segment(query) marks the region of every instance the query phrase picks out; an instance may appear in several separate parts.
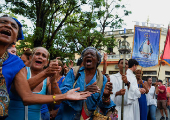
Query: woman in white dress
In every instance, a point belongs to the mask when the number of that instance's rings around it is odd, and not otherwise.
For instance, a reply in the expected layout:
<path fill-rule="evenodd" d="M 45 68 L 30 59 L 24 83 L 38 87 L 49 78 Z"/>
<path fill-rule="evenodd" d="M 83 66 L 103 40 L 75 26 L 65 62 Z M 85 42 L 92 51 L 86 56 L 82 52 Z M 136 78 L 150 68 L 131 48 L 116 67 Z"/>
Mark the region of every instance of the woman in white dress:
<path fill-rule="evenodd" d="M 148 86 L 149 91 L 147 95 L 146 93 L 147 103 L 147 113 L 151 112 L 150 113 L 151 120 L 156 120 L 156 114 L 157 102 L 155 90 L 155 87 L 157 87 L 157 83 L 156 86 L 152 86 L 152 77 L 150 76 L 148 76 L 146 80 L 147 80 Z"/>

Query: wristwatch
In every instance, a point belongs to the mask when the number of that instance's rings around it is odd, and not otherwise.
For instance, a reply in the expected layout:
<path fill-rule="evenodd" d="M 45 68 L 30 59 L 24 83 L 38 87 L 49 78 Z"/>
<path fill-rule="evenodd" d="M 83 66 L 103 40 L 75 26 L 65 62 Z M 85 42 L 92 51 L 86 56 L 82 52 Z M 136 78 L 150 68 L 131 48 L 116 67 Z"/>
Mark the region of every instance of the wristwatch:
<path fill-rule="evenodd" d="M 129 80 L 126 84 L 125 82 L 125 86 L 129 86 L 130 84 Z"/>

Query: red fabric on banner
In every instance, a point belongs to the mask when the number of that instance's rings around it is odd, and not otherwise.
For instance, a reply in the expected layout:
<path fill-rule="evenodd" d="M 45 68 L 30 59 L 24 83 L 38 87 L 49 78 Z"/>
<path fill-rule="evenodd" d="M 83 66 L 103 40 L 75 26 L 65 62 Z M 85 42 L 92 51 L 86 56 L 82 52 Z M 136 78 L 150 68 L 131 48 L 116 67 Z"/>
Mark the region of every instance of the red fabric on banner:
<path fill-rule="evenodd" d="M 170 30 L 168 25 L 168 30 L 167 34 L 166 39 L 164 50 L 164 53 L 162 57 L 161 55 L 161 59 L 170 59 Z"/>

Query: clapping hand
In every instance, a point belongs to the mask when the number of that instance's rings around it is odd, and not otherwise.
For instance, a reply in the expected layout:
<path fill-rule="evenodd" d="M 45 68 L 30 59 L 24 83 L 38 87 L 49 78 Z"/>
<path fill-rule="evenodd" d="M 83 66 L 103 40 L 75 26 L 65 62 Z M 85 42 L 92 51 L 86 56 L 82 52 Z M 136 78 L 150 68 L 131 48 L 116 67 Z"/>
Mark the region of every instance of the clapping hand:
<path fill-rule="evenodd" d="M 95 93 L 100 91 L 99 87 L 95 84 L 98 82 L 95 82 L 91 85 L 87 86 L 86 90 L 84 91 L 88 91 L 94 93 Z"/>
<path fill-rule="evenodd" d="M 140 83 L 138 84 L 142 84 L 143 82 L 143 80 L 141 78 L 138 82 Z"/>
<path fill-rule="evenodd" d="M 145 94 L 146 92 L 147 91 L 143 88 L 141 88 L 138 90 L 142 93 L 140 94 Z"/>
<path fill-rule="evenodd" d="M 112 89 L 113 89 L 112 82 L 111 84 L 110 79 L 108 79 L 107 83 L 105 85 L 103 96 L 107 98 L 108 97 L 111 95 L 109 94 L 113 94 Z"/>
<path fill-rule="evenodd" d="M 47 76 L 48 77 L 52 76 L 61 70 L 61 66 L 58 66 L 58 61 L 56 58 L 56 61 L 52 60 L 51 60 L 49 65 L 44 71 Z"/>
<path fill-rule="evenodd" d="M 87 97 L 91 96 L 92 93 L 88 91 L 84 92 L 75 92 L 77 91 L 81 88 L 75 88 L 77 89 L 72 89 L 67 92 L 66 95 L 66 100 L 83 100 L 87 99 Z"/>

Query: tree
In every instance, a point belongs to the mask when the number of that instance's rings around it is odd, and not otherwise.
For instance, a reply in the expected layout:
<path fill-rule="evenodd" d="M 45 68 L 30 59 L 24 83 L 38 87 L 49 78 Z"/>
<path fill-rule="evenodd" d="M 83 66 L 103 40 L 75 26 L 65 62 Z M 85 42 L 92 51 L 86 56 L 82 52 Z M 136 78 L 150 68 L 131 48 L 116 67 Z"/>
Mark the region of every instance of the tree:
<path fill-rule="evenodd" d="M 15 14 L 21 15 L 31 20 L 34 24 L 34 32 L 32 36 L 26 37 L 27 41 L 31 42 L 33 47 L 42 46 L 47 48 L 51 54 L 51 58 L 55 58 L 56 55 L 64 58 L 68 56 L 72 58 L 75 52 L 79 52 L 84 48 L 88 46 L 93 46 L 97 48 L 101 48 L 103 46 L 110 46 L 114 47 L 116 45 L 114 40 L 112 40 L 109 38 L 105 38 L 104 35 L 105 27 L 110 24 L 118 25 L 114 23 L 120 23 L 121 25 L 122 19 L 114 22 L 107 22 L 109 18 L 114 16 L 110 13 L 107 14 L 107 18 L 102 24 L 103 28 L 102 32 L 96 29 L 99 24 L 97 20 L 99 20 L 103 17 L 104 19 L 104 13 L 108 12 L 108 9 L 102 10 L 104 7 L 109 8 L 108 6 L 107 0 L 88 0 L 90 1 L 82 0 L 27 0 L 26 2 L 22 0 L 13 1 L 9 2 L 9 0 L 5 0 L 8 8 Z M 86 5 L 90 6 L 90 11 L 82 11 L 81 6 Z M 114 17 L 119 18 L 119 15 Z"/>
<path fill-rule="evenodd" d="M 132 12 L 125 9 L 125 5 L 122 5 L 120 0 L 117 1 L 113 0 L 97 0 L 95 1 L 90 1 L 88 4 L 90 9 L 88 9 L 88 11 L 81 12 L 79 16 L 78 17 L 74 16 L 68 19 L 70 19 L 70 21 L 75 21 L 65 29 L 65 38 L 68 42 L 72 42 L 75 44 L 76 50 L 77 51 L 82 51 L 82 49 L 87 47 L 88 46 L 93 46 L 99 49 L 105 50 L 101 48 L 107 47 L 112 48 L 116 46 L 117 44 L 113 36 L 110 38 L 105 38 L 105 29 L 106 27 L 110 27 L 113 31 L 114 28 L 121 28 L 121 26 L 123 23 L 123 16 L 127 16 L 128 15 Z M 124 11 L 124 15 L 119 15 L 117 14 L 119 13 L 113 12 L 118 10 L 122 10 Z M 100 27 L 100 31 L 99 32 L 96 28 L 99 26 Z"/>

